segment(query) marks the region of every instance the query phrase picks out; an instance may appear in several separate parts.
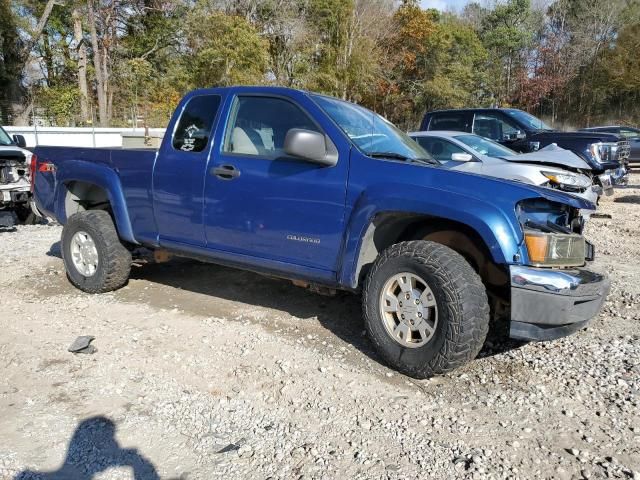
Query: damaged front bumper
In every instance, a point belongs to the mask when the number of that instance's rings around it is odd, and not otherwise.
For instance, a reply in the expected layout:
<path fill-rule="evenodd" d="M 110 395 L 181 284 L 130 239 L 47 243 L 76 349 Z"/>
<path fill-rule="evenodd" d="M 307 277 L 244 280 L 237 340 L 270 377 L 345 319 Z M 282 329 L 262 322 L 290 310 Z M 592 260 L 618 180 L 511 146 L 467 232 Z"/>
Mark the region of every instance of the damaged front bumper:
<path fill-rule="evenodd" d="M 510 269 L 511 287 L 511 311 L 510 338 L 531 341 L 545 341 L 565 336 L 584 328 L 598 313 L 610 289 L 610 282 L 606 275 L 596 273 L 584 268 L 558 269 L 538 268 L 512 265 Z"/>

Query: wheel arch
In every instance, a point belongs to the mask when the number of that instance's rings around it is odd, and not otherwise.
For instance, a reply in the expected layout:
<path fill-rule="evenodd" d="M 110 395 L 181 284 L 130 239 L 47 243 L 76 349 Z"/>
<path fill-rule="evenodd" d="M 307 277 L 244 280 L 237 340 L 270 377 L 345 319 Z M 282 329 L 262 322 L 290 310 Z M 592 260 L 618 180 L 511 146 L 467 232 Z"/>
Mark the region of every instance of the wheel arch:
<path fill-rule="evenodd" d="M 429 240 L 446 246 L 461 254 L 473 267 L 487 286 L 500 286 L 507 282 L 508 278 L 503 257 L 494 253 L 480 233 L 474 228 L 460 221 L 432 215 L 413 213 L 384 212 L 375 216 L 368 224 L 361 241 L 354 269 L 354 289 L 359 287 L 373 264 L 380 254 L 390 246 L 400 242 L 416 240 Z"/>
<path fill-rule="evenodd" d="M 106 210 L 112 217 L 120 238 L 131 243 L 137 243 L 134 237 L 131 223 L 124 198 L 120 181 L 116 173 L 106 166 L 80 161 L 70 161 L 64 163 L 57 176 L 58 184 L 55 201 L 56 217 L 63 225 L 70 216 L 81 211 L 92 210 Z"/>

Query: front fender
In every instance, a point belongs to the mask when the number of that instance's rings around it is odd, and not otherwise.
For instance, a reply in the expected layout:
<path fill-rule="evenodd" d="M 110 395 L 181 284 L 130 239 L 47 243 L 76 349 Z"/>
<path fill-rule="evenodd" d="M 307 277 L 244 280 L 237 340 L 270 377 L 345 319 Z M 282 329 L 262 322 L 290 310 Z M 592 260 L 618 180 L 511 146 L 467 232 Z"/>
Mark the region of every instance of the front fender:
<path fill-rule="evenodd" d="M 515 262 L 523 240 L 523 234 L 514 211 L 507 211 L 487 200 L 483 200 L 457 192 L 422 186 L 390 183 L 372 188 L 363 192 L 356 202 L 350 216 L 345 247 L 345 253 L 340 274 L 340 283 L 353 287 L 357 286 L 357 264 L 366 230 L 378 215 L 386 213 L 418 214 L 458 222 L 474 230 L 483 240 L 488 248 L 493 260 L 497 264 L 509 264 Z"/>
<path fill-rule="evenodd" d="M 132 228 L 120 180 L 116 172 L 107 165 L 79 160 L 69 160 L 61 164 L 56 173 L 55 211 L 56 217 L 61 224 L 66 223 L 67 217 L 65 209 L 65 199 L 67 192 L 67 185 L 71 182 L 78 181 L 95 185 L 103 189 L 107 194 L 110 203 L 119 237 L 131 243 L 138 243 L 134 237 Z"/>

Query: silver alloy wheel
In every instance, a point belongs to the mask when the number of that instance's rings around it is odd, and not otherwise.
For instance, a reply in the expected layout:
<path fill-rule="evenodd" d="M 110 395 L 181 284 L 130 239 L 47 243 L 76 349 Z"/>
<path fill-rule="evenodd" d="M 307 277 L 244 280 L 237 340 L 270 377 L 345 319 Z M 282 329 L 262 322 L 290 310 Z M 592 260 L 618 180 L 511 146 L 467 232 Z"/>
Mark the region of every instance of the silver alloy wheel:
<path fill-rule="evenodd" d="M 404 347 L 411 348 L 421 347 L 430 341 L 436 330 L 438 318 L 437 305 L 434 294 L 426 282 L 420 277 L 414 274 L 404 272 L 391 277 L 385 284 L 380 295 L 380 314 L 386 329 L 390 336 L 398 343 Z"/>
<path fill-rule="evenodd" d="M 92 237 L 87 233 L 83 231 L 78 231 L 73 236 L 70 243 L 70 251 L 73 264 L 79 273 L 86 277 L 91 277 L 96 273 L 99 262 L 99 257 L 95 243 Z"/>

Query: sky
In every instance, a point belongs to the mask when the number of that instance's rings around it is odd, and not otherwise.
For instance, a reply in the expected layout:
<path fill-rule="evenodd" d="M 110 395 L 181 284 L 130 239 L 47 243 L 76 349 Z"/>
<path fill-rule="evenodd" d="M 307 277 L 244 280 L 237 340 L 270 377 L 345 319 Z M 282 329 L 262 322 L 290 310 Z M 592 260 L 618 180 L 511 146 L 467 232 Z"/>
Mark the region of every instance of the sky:
<path fill-rule="evenodd" d="M 462 9 L 470 0 L 421 0 L 421 6 L 424 8 L 435 8 L 443 11 L 452 10 L 458 11 Z"/>

